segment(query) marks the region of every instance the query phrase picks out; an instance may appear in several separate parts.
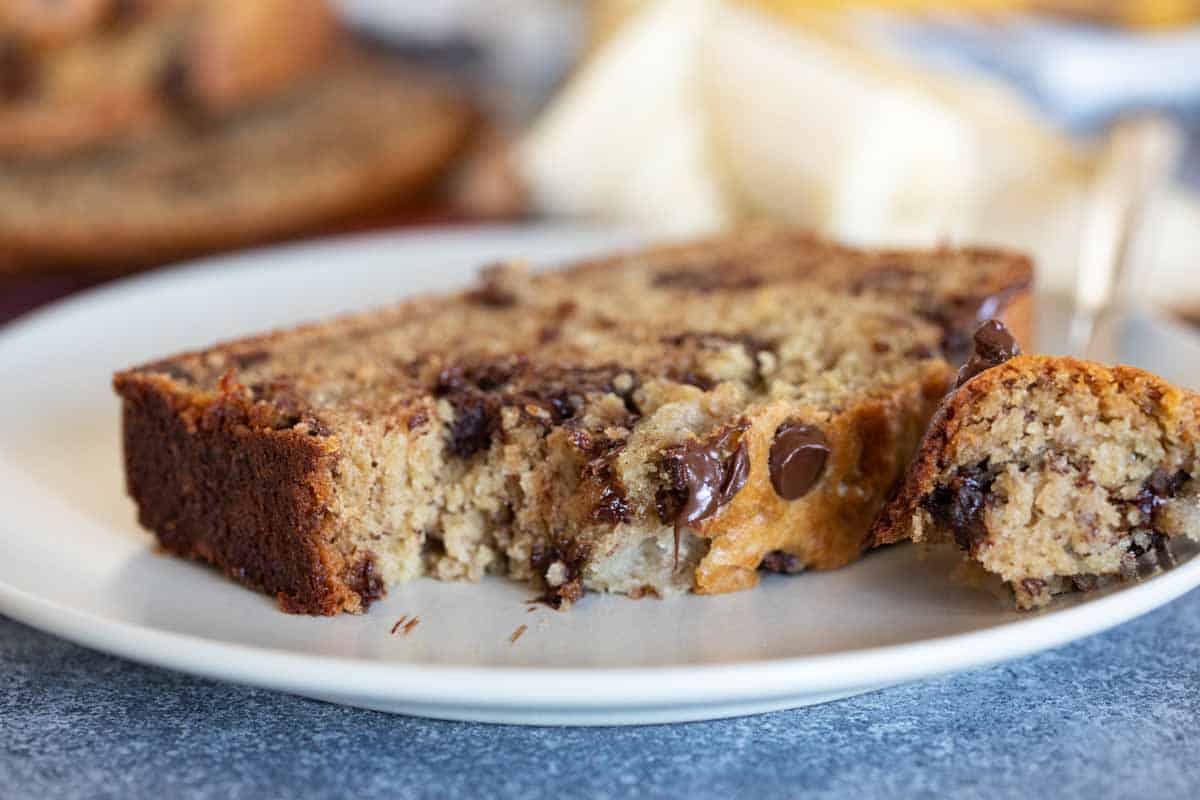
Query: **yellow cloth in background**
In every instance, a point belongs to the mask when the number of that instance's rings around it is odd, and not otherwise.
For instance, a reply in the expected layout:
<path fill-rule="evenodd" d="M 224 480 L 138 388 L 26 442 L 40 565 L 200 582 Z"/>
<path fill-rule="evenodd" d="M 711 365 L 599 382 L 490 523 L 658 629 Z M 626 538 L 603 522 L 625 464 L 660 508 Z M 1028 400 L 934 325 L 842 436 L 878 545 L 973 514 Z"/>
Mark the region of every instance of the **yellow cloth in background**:
<path fill-rule="evenodd" d="M 1189 24 L 1200 18 L 1200 0 L 859 0 L 853 3 L 842 0 L 742 0 L 744 3 L 785 15 L 801 15 L 815 9 L 828 11 L 855 6 L 880 8 L 905 12 L 922 12 L 948 9 L 985 12 L 1016 11 L 1049 13 L 1084 19 L 1095 22 L 1141 28 L 1173 27 Z"/>

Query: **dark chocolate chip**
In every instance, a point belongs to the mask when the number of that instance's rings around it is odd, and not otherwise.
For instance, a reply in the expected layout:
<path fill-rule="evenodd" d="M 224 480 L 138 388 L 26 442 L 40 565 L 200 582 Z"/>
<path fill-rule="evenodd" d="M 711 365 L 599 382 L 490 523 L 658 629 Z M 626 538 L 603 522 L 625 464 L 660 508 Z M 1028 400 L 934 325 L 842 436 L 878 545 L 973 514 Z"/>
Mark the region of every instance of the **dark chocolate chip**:
<path fill-rule="evenodd" d="M 592 518 L 599 523 L 614 525 L 629 521 L 631 509 L 622 483 L 616 476 L 611 459 L 614 452 L 619 448 L 620 442 L 610 446 L 609 451 L 605 456 L 593 459 L 584 467 L 584 477 L 599 486 L 599 493 L 591 512 Z"/>
<path fill-rule="evenodd" d="M 1167 501 L 1175 497 L 1185 484 L 1191 479 L 1191 475 L 1185 471 L 1179 470 L 1172 472 L 1161 467 L 1154 470 L 1146 480 L 1133 501 L 1136 506 L 1143 516 L 1144 524 L 1149 525 L 1153 524 L 1156 511 Z M 1134 554 L 1141 556 L 1141 552 Z"/>
<path fill-rule="evenodd" d="M 934 300 L 928 299 L 925 304 L 917 309 L 918 314 L 939 326 L 943 332 L 941 347 L 946 358 L 954 363 L 963 363 L 970 355 L 971 333 L 979 324 L 1002 314 L 1012 297 L 1029 289 L 1026 283 L 1018 283 L 994 294 L 981 297 L 976 295 L 951 296 Z"/>
<path fill-rule="evenodd" d="M 950 530 L 961 550 L 972 552 L 987 539 L 987 531 L 983 517 L 987 500 L 994 478 L 988 472 L 986 461 L 972 467 L 959 468 L 947 485 L 937 487 L 921 501 L 922 507 L 930 513 L 936 523 Z"/>
<path fill-rule="evenodd" d="M 760 563 L 759 568 L 765 571 L 781 574 L 796 574 L 802 572 L 806 566 L 797 556 L 782 550 L 776 550 L 768 553 Z"/>
<path fill-rule="evenodd" d="M 678 465 L 676 471 L 677 479 L 685 488 L 685 500 L 676 518 L 681 522 L 688 524 L 697 522 L 711 515 L 717 510 L 724 474 L 719 454 L 707 448 L 685 450 L 678 458 Z"/>
<path fill-rule="evenodd" d="M 735 434 L 740 434 L 743 429 L 738 426 L 703 444 L 693 444 L 679 449 L 668 457 L 668 468 L 673 486 L 680 491 L 682 501 L 674 516 L 675 521 L 684 524 L 694 524 L 712 516 L 723 505 L 728 503 L 744 485 L 748 477 L 749 463 L 745 443 L 741 442 L 727 458 L 723 457 L 723 451 Z"/>
<path fill-rule="evenodd" d="M 451 397 L 450 401 L 456 412 L 454 421 L 450 424 L 448 447 L 451 454 L 459 458 L 468 458 L 476 453 L 489 448 L 494 434 L 499 427 L 499 415 L 494 403 L 485 398 L 468 394 Z"/>
<path fill-rule="evenodd" d="M 1019 345 L 1002 323 L 993 319 L 983 323 L 974 334 L 974 352 L 968 362 L 962 366 L 957 376 L 956 387 L 961 386 L 975 376 L 1020 355 L 1021 350 Z"/>
<path fill-rule="evenodd" d="M 386 592 L 382 577 L 378 573 L 373 555 L 367 555 L 352 568 L 348 582 L 349 587 L 360 597 L 364 610 L 374 601 L 384 596 Z"/>
<path fill-rule="evenodd" d="M 821 479 L 830 450 L 827 439 L 820 429 L 808 424 L 796 421 L 789 421 L 781 425 L 776 431 L 769 455 L 769 463 L 771 482 L 777 494 L 786 500 L 795 500 L 807 494 Z"/>

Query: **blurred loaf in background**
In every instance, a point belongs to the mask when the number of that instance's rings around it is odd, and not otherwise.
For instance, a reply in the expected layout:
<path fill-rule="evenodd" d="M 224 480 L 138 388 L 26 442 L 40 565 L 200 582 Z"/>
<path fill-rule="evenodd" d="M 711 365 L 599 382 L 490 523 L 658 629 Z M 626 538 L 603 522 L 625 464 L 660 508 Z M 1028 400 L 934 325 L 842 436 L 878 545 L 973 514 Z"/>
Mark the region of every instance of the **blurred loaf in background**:
<path fill-rule="evenodd" d="M 0 0 L 0 274 L 73 273 L 111 274 L 199 253 L 252 244 L 325 228 L 332 223 L 399 205 L 427 189 L 464 145 L 475 118 L 463 92 L 351 37 L 323 0 Z"/>

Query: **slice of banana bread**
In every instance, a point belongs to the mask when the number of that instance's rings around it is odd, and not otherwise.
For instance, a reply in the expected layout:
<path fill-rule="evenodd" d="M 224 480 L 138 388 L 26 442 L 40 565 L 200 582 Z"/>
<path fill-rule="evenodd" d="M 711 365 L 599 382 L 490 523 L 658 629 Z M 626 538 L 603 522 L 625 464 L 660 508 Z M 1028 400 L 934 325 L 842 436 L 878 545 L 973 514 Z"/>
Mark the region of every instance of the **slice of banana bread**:
<path fill-rule="evenodd" d="M 1090 588 L 1137 573 L 1142 556 L 1168 560 L 1167 538 L 1180 535 L 1200 537 L 1200 494 L 1192 476 L 1200 474 L 1200 398 L 1143 371 L 1128 367 L 1111 368 L 1070 358 L 1019 355 L 1001 326 L 990 324 L 977 334 L 977 356 L 960 372 L 959 387 L 948 396 L 933 421 L 902 488 L 880 515 L 867 542 L 872 546 L 910 538 L 917 542 L 956 543 L 970 560 L 1009 583 L 1019 609 L 1043 606 L 1057 593 Z"/>
<path fill-rule="evenodd" d="M 124 441 L 129 488 L 142 520 L 170 551 L 212 562 L 245 583 L 277 595 L 286 610 L 325 614 L 363 609 L 388 586 L 421 574 L 471 580 L 496 571 L 542 588 L 555 606 L 576 600 L 586 588 L 629 593 L 722 592 L 754 586 L 760 568 L 783 572 L 839 567 L 858 557 L 863 534 L 915 450 L 926 424 L 954 375 L 945 357 L 984 316 L 1000 315 L 1028 334 L 1031 266 L 1024 257 L 988 250 L 859 252 L 786 231 L 756 230 L 721 239 L 654 249 L 531 276 L 515 263 L 486 269 L 477 287 L 451 296 L 415 298 L 396 307 L 231 343 L 121 372 L 114 383 L 124 402 Z"/>

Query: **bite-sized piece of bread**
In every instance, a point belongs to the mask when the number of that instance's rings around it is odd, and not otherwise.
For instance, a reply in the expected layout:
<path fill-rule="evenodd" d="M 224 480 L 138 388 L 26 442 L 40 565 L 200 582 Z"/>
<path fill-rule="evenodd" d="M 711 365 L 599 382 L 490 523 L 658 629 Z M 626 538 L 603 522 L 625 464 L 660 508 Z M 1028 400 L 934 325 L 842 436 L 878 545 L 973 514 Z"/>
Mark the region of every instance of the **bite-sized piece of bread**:
<path fill-rule="evenodd" d="M 55 0 L 6 0 L 0 4 L 0 157 L 56 157 L 156 129 L 168 123 L 197 124 L 221 119 L 287 90 L 320 70 L 338 48 L 340 29 L 326 0 Z"/>
<path fill-rule="evenodd" d="M 962 339 L 980 312 L 1027 321 L 1030 264 L 1023 257 L 988 250 L 856 252 L 789 231 L 761 230 L 679 246 L 660 248 L 533 275 L 514 265 L 493 267 L 473 290 L 240 341 L 130 369 L 114 379 L 123 401 L 127 482 L 142 521 L 169 551 L 210 561 L 247 584 L 277 595 L 290 612 L 360 611 L 388 586 L 421 574 L 472 579 L 497 571 L 544 589 L 553 605 L 570 604 L 587 589 L 630 593 L 725 592 L 754 586 L 760 569 L 788 572 L 839 567 L 858 557 L 863 534 L 913 453 L 931 413 L 954 376 L 944 350 Z"/>
<path fill-rule="evenodd" d="M 326 225 L 386 205 L 393 207 L 427 187 L 462 147 L 472 127 L 473 113 L 464 95 L 387 58 L 345 54 L 326 67 L 318 77 L 228 119 L 196 127 L 169 128 L 152 137 L 58 159 L 0 159 L 0 272 L 65 271 L 106 274 L 222 248 L 248 245 Z"/>
<path fill-rule="evenodd" d="M 1140 557 L 1168 560 L 1167 539 L 1177 536 L 1200 537 L 1200 487 L 1192 477 L 1200 474 L 1200 397 L 1141 370 L 1120 366 L 1112 368 L 1067 357 L 1013 355 L 1001 329 L 991 326 L 980 332 L 982 358 L 961 373 L 962 384 L 941 404 L 899 493 L 882 512 L 867 542 L 872 546 L 904 540 L 956 544 L 969 559 L 1010 584 L 1018 609 L 1045 606 L 1056 593 L 1089 588 L 1137 574 Z"/>

